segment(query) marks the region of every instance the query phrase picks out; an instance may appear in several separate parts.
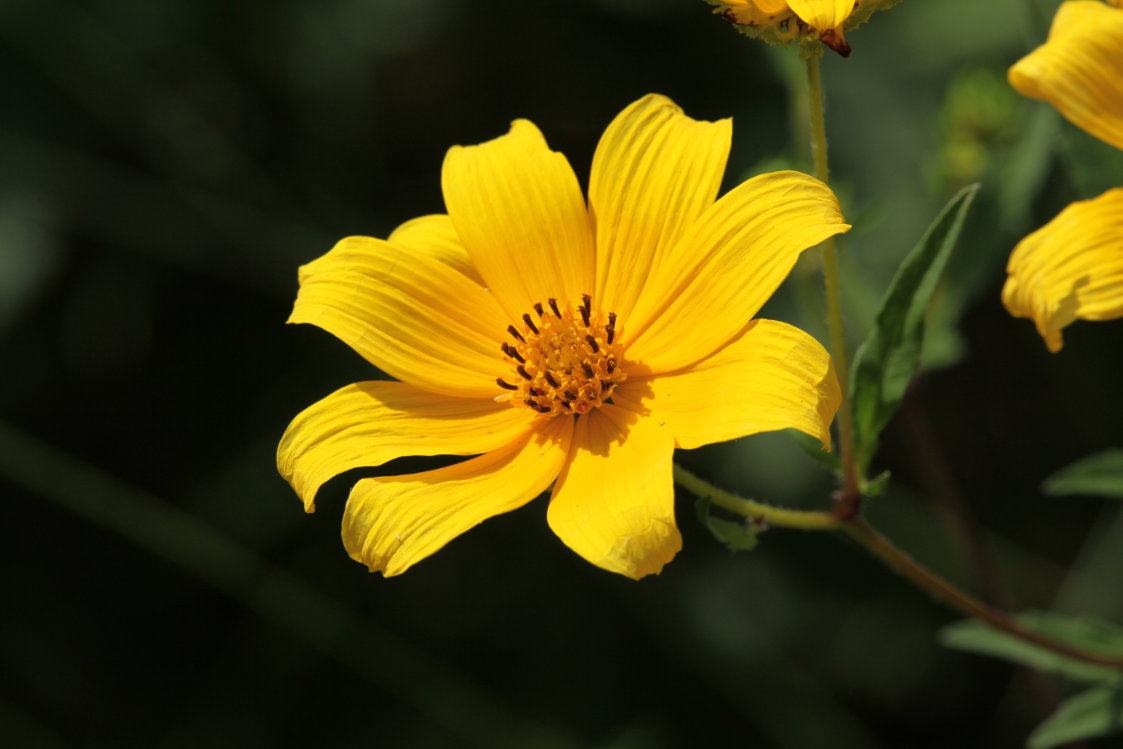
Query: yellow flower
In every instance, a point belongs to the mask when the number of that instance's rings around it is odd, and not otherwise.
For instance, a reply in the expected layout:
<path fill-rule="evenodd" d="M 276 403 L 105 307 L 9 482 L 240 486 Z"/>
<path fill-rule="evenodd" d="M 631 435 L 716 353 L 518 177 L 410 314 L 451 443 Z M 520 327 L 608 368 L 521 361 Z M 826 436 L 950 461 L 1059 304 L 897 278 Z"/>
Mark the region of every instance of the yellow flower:
<path fill-rule="evenodd" d="M 843 35 L 843 30 L 858 26 L 877 10 L 888 8 L 900 0 L 709 0 L 728 19 L 750 35 L 759 36 L 772 43 L 782 44 L 798 39 L 812 37 L 817 38 L 844 57 L 848 56 L 851 50 Z"/>
<path fill-rule="evenodd" d="M 1074 124 L 1117 148 L 1123 149 L 1123 10 L 1096 0 L 1072 0 L 1061 5 L 1056 14 L 1046 43 L 1013 65 L 1008 75 L 1011 85 L 1023 95 L 1048 102 Z"/>
<path fill-rule="evenodd" d="M 1123 317 L 1123 188 L 1109 191 L 1094 199 L 1073 203 L 1042 228 L 1020 241 L 1008 262 L 1008 278 L 1001 298 L 1012 316 L 1032 318 L 1050 350 L 1055 353 L 1063 347 L 1061 329 L 1077 319 L 1104 320 Z M 1050 102 L 1071 122 L 1118 148 L 1123 148 L 1123 8 L 1123 0 L 1113 0 L 1113 6 L 1094 0 L 1072 0 L 1061 5 L 1054 19 L 1047 43 L 1016 63 L 1009 71 L 1010 84 L 1022 94 Z"/>
<path fill-rule="evenodd" d="M 363 382 L 343 388 L 303 411 L 289 426 L 278 449 L 278 467 L 311 512 L 318 487 L 338 473 L 410 455 L 478 456 L 453 465 L 412 475 L 365 478 L 355 484 L 344 511 L 343 541 L 351 557 L 388 576 L 398 574 L 489 517 L 520 507 L 553 485 L 547 521 L 563 542 L 594 565 L 635 578 L 660 571 L 682 546 L 673 510 L 672 454 L 675 447 L 690 448 L 768 430 L 795 428 L 829 443 L 829 427 L 841 396 L 828 354 L 812 337 L 786 324 L 752 317 L 789 272 L 801 251 L 849 228 L 829 187 L 803 173 L 781 172 L 752 178 L 716 200 L 730 145 L 731 122 L 695 122 L 664 96 L 650 95 L 627 107 L 604 132 L 594 157 L 587 205 L 566 157 L 551 150 L 532 122 L 516 120 L 508 134 L 478 146 L 451 148 L 443 164 L 442 187 L 448 214 L 420 217 L 397 228 L 387 240 L 351 236 L 300 270 L 300 288 L 290 322 L 313 323 L 342 339 L 374 365 L 401 381 Z"/>

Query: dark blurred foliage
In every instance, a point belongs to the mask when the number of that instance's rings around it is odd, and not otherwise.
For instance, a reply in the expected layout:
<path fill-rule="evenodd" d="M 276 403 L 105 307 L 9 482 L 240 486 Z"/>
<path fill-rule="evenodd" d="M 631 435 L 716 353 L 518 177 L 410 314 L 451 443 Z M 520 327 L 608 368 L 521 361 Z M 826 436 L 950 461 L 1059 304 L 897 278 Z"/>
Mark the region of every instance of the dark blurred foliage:
<path fill-rule="evenodd" d="M 314 327 L 285 327 L 298 267 L 350 233 L 384 236 L 400 221 L 442 209 L 438 172 L 446 147 L 496 137 L 514 117 L 532 118 L 585 176 L 599 133 L 619 109 L 650 90 L 668 94 L 696 118 L 735 117 L 728 186 L 767 164 L 807 165 L 802 133 L 788 134 L 800 108 L 796 51 L 767 49 L 734 33 L 699 0 L 581 0 L 565 3 L 369 0 L 251 3 L 44 0 L 0 5 L 0 368 L 3 616 L 0 623 L 0 741 L 6 746 L 530 746 L 1015 747 L 1069 687 L 937 646 L 936 629 L 956 618 L 839 538 L 772 530 L 753 553 L 730 555 L 696 523 L 686 495 L 679 497 L 685 549 L 661 576 L 636 583 L 586 565 L 548 532 L 543 500 L 486 523 L 398 579 L 384 580 L 348 559 L 338 539 L 340 509 L 355 474 L 329 483 L 316 514 L 308 517 L 272 465 L 276 442 L 292 415 L 341 385 L 377 376 L 343 344 Z M 985 186 L 931 320 L 929 364 L 884 438 L 877 468 L 894 472 L 888 495 L 869 504 L 870 521 L 938 571 L 1004 605 L 1123 618 L 1123 522 L 1098 500 L 1043 498 L 1039 482 L 1070 461 L 1119 441 L 1122 323 L 1072 325 L 1062 354 L 1050 356 L 1028 321 L 1009 319 L 997 301 L 1005 259 L 1016 240 L 1073 200 L 1123 183 L 1123 159 L 1039 105 L 1003 91 L 1004 68 L 1043 38 L 1056 0 L 907 0 L 850 35 L 854 56 L 824 61 L 835 185 L 856 228 L 842 244 L 850 334 L 860 341 L 895 266 L 958 185 L 979 179 Z M 684 464 L 725 486 L 782 505 L 826 507 L 832 483 L 783 435 L 763 435 L 679 455 Z M 809 259 L 765 311 L 822 335 L 818 281 Z"/>

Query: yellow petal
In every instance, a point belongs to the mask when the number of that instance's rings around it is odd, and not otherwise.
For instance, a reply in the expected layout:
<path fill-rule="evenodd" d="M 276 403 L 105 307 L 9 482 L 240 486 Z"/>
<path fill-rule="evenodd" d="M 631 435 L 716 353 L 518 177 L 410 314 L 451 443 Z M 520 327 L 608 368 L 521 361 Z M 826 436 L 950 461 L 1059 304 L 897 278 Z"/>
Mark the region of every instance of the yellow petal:
<path fill-rule="evenodd" d="M 611 123 L 600 140 L 592 165 L 589 199 L 596 230 L 596 298 L 601 307 L 626 319 L 651 269 L 718 194 L 730 146 L 731 121 L 705 122 L 690 119 L 667 97 L 650 94 L 626 108 Z"/>
<path fill-rule="evenodd" d="M 309 512 L 314 511 L 314 498 L 321 485 L 335 476 L 354 468 L 378 466 L 390 460 L 409 455 L 474 455 L 491 451 L 513 442 L 527 431 L 532 413 L 490 400 L 455 398 L 434 394 L 400 382 L 373 381 L 350 385 L 335 392 L 301 412 L 288 427 L 278 448 L 277 463 L 281 475 L 291 484 Z"/>
<path fill-rule="evenodd" d="M 1075 320 L 1107 320 L 1123 316 L 1123 188 L 1116 188 L 1094 199 L 1072 203 L 1042 228 L 1024 238 L 1013 251 L 1007 266 L 1008 278 L 1002 293 L 1003 304 L 1013 316 L 1032 318 L 1050 350 L 1055 353 L 1062 348 L 1061 329 Z"/>
<path fill-rule="evenodd" d="M 425 253 L 412 253 L 390 242 L 364 237 L 351 237 L 340 241 L 329 253 L 301 268 L 301 286 L 289 322 L 315 324 L 341 339 L 371 363 L 396 378 L 433 392 L 456 396 L 489 398 L 501 393 L 494 379 L 505 371 L 500 345 L 508 322 L 490 293 L 463 275 Z"/>
<path fill-rule="evenodd" d="M 567 546 L 594 565 L 635 579 L 658 572 L 681 549 L 682 541 L 674 520 L 672 463 L 673 439 L 670 432 L 656 422 L 612 405 L 604 405 L 577 420 L 570 457 L 555 487 L 548 512 L 548 524 Z"/>
<path fill-rule="evenodd" d="M 400 226 L 388 237 L 388 241 L 406 248 L 413 253 L 424 253 L 460 272 L 482 286 L 483 281 L 462 244 L 449 216 L 441 214 L 418 217 L 406 222 Z"/>
<path fill-rule="evenodd" d="M 824 183 L 798 172 L 778 172 L 755 177 L 726 194 L 704 212 L 651 275 L 629 320 L 621 321 L 628 343 L 627 359 L 647 366 L 652 374 L 675 371 L 709 356 L 739 333 L 789 273 L 801 252 L 851 227 L 844 223 L 836 197 Z"/>
<path fill-rule="evenodd" d="M 550 150 L 538 129 L 527 120 L 514 121 L 508 134 L 481 145 L 450 148 L 443 165 L 442 188 L 449 214 L 478 271 L 512 320 L 529 311 L 534 303 L 553 298 L 576 303 L 593 289 L 594 262 L 591 224 L 577 178 L 564 155 Z"/>
<path fill-rule="evenodd" d="M 506 447 L 449 467 L 411 475 L 371 478 L 358 482 L 352 491 L 345 510 L 342 532 L 345 547 L 352 558 L 387 576 L 397 575 L 441 548 L 454 538 L 490 517 L 516 509 L 543 492 L 557 476 L 566 458 L 573 429 L 573 419 L 565 417 L 546 421 Z"/>
<path fill-rule="evenodd" d="M 739 337 L 712 356 L 705 359 L 683 373 L 629 380 L 613 393 L 614 403 L 638 411 L 649 409 L 653 419 L 667 423 L 674 434 L 677 447 L 688 449 L 766 431 L 794 428 L 819 439 L 828 450 L 830 446 L 830 427 L 841 400 L 841 392 L 829 354 L 813 337 L 786 323 L 757 319 Z"/>
<path fill-rule="evenodd" d="M 823 31 L 840 27 L 850 15 L 855 5 L 855 0 L 787 0 L 787 3 L 797 16 L 810 26 L 818 30 Z"/>
<path fill-rule="evenodd" d="M 1011 67 L 1008 75 L 1011 85 L 1023 95 L 1049 102 L 1065 117 L 1080 128 L 1114 146 L 1123 149 L 1123 11 L 1094 0 L 1081 0 L 1062 3 L 1055 17 L 1047 42 Z"/>

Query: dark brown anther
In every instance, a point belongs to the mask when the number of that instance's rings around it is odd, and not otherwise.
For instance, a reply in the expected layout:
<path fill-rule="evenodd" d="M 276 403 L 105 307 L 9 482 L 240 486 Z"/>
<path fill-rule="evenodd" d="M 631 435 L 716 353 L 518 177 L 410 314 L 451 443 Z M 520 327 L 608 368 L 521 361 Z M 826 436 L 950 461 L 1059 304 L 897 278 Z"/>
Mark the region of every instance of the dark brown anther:
<path fill-rule="evenodd" d="M 544 377 L 549 384 L 553 387 L 556 388 L 560 386 L 560 383 L 549 370 L 544 373 Z"/>
<path fill-rule="evenodd" d="M 579 308 L 583 322 L 586 327 L 589 327 L 590 323 L 591 309 L 591 296 L 587 294 L 582 296 L 583 303 Z"/>
<path fill-rule="evenodd" d="M 574 401 L 578 399 L 578 395 L 569 390 L 564 393 L 565 398 L 570 401 Z"/>
<path fill-rule="evenodd" d="M 579 309 L 583 322 L 587 329 L 590 325 L 590 310 L 582 305 Z"/>
<path fill-rule="evenodd" d="M 590 335 L 586 335 L 585 339 L 589 344 L 593 353 L 595 354 L 599 352 L 599 347 L 594 336 Z"/>
<path fill-rule="evenodd" d="M 545 391 L 534 387 L 532 387 L 527 390 L 531 395 L 536 397 L 546 395 Z"/>
<path fill-rule="evenodd" d="M 560 311 L 557 302 L 555 298 L 548 299 L 548 303 L 551 309 L 557 318 L 560 319 L 561 317 Z"/>
<path fill-rule="evenodd" d="M 521 342 L 525 343 L 525 339 L 523 337 L 513 325 L 509 325 L 507 329 L 510 334 L 516 339 Z"/>
<path fill-rule="evenodd" d="M 520 364 L 515 370 L 525 379 L 529 380 L 533 379 L 527 371 L 524 366 Z"/>
<path fill-rule="evenodd" d="M 525 405 L 537 411 L 538 409 L 538 405 L 533 399 L 528 397 L 524 401 Z"/>
<path fill-rule="evenodd" d="M 611 344 L 613 341 L 615 330 L 615 325 L 617 317 L 616 313 L 609 313 L 608 318 L 608 323 L 606 327 L 606 343 Z"/>
<path fill-rule="evenodd" d="M 561 401 L 562 405 L 568 410 L 572 410 L 572 404 L 568 401 Z"/>
<path fill-rule="evenodd" d="M 610 356 L 607 360 L 606 365 L 606 370 L 608 374 L 612 374 L 616 366 L 616 361 L 615 357 Z"/>
<path fill-rule="evenodd" d="M 516 360 L 520 363 L 525 363 L 525 359 L 521 356 L 515 348 L 509 344 L 505 343 L 502 346 L 503 352 L 508 356 Z"/>
<path fill-rule="evenodd" d="M 600 380 L 602 394 L 610 390 L 614 387 L 614 382 L 607 380 Z"/>
<path fill-rule="evenodd" d="M 506 382 L 501 378 L 497 378 L 496 383 L 502 388 L 509 390 L 516 390 L 519 388 L 515 385 L 512 385 Z"/>
<path fill-rule="evenodd" d="M 585 374 L 589 378 L 593 378 L 595 375 L 595 373 L 591 366 L 586 362 L 582 362 L 581 367 Z"/>
<path fill-rule="evenodd" d="M 534 310 L 536 311 L 540 318 L 544 317 L 544 308 L 542 303 L 538 302 L 534 304 Z"/>
<path fill-rule="evenodd" d="M 526 325 L 532 330 L 535 335 L 539 334 L 539 330 L 534 324 L 530 315 L 528 313 L 521 316 Z"/>

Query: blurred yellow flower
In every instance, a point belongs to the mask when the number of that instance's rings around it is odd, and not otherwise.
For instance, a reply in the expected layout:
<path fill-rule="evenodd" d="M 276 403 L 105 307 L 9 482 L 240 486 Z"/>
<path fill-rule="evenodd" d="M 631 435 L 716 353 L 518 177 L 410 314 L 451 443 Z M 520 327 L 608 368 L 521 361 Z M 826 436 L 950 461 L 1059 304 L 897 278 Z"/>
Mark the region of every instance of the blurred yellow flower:
<path fill-rule="evenodd" d="M 603 134 L 594 157 L 587 205 L 567 158 L 551 149 L 531 121 L 516 120 L 508 134 L 481 145 L 451 148 L 443 164 L 442 187 L 448 214 L 420 217 L 397 228 L 387 240 L 351 236 L 300 270 L 300 287 L 290 323 L 313 323 L 342 339 L 375 366 L 401 381 L 368 381 L 343 388 L 303 411 L 289 426 L 278 449 L 278 467 L 311 512 L 316 492 L 326 480 L 345 471 L 410 455 L 478 455 L 453 465 L 419 473 L 361 479 L 353 488 L 344 511 L 343 541 L 351 557 L 388 576 L 399 574 L 483 520 L 523 505 L 553 485 L 547 522 L 565 544 L 596 566 L 635 578 L 660 571 L 682 546 L 673 510 L 672 452 L 758 432 L 793 427 L 829 443 L 829 427 L 841 397 L 829 356 L 815 339 L 787 324 L 752 317 L 789 272 L 801 252 L 849 228 L 829 187 L 799 172 L 781 172 L 756 176 L 716 200 L 730 146 L 731 122 L 695 122 L 664 96 L 648 95 L 622 111 Z"/>
<path fill-rule="evenodd" d="M 1123 317 L 1123 188 L 1111 190 L 1094 199 L 1073 203 L 1045 226 L 1021 240 L 1010 257 L 1002 299 L 1008 311 L 1014 316 L 1032 318 L 1050 351 L 1058 352 L 1063 344 L 1061 329 L 1077 319 L 1104 320 Z M 1049 102 L 1070 121 L 1117 148 L 1123 148 L 1123 8 L 1123 0 L 1111 0 L 1111 5 L 1095 0 L 1070 0 L 1059 7 L 1046 43 L 1014 65 L 1009 72 L 1010 84 L 1022 94 Z"/>
<path fill-rule="evenodd" d="M 848 56 L 851 50 L 843 35 L 843 30 L 855 27 L 866 20 L 874 12 L 894 5 L 899 0 L 709 0 L 727 18 L 751 35 L 759 36 L 772 43 L 783 43 L 802 38 L 817 38 L 844 57 Z"/>

